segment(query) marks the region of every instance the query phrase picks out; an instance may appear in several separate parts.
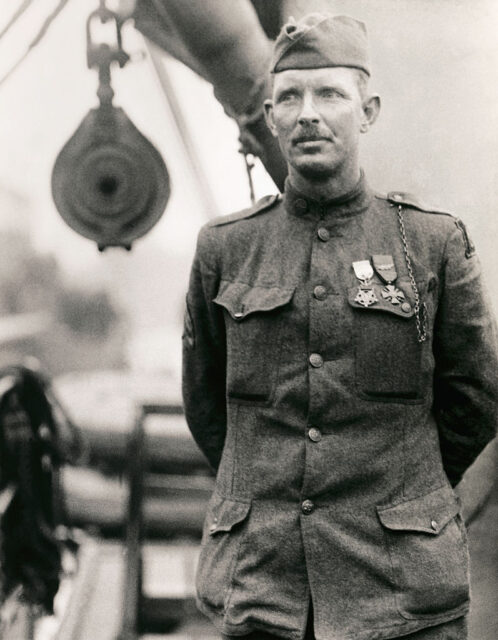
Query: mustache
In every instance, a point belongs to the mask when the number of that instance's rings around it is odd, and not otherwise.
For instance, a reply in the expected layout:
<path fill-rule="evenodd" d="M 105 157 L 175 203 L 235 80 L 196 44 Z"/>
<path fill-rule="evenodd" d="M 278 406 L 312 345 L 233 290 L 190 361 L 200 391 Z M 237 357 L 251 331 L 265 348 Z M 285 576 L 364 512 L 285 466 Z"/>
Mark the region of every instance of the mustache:
<path fill-rule="evenodd" d="M 301 127 L 298 133 L 293 137 L 292 141 L 295 143 L 323 140 L 330 140 L 332 139 L 329 133 L 326 134 L 321 132 L 318 128 L 314 127 Z"/>

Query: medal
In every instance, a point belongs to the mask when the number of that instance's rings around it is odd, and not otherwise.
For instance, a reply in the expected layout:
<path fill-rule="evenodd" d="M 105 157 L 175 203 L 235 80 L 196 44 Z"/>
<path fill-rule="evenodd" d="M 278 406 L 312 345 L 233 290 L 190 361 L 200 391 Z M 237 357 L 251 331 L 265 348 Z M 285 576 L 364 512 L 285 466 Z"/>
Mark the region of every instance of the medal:
<path fill-rule="evenodd" d="M 372 266 L 369 260 L 364 260 L 360 261 L 356 261 L 352 263 L 353 268 L 357 279 L 365 285 L 369 285 L 374 273 Z"/>
<path fill-rule="evenodd" d="M 363 260 L 361 261 L 356 261 L 352 263 L 355 275 L 360 282 L 358 289 L 358 292 L 355 298 L 355 302 L 365 307 L 369 307 L 379 301 L 376 296 L 372 286 L 371 285 L 371 280 L 374 274 L 372 266 L 369 260 Z"/>
<path fill-rule="evenodd" d="M 386 285 L 390 285 L 397 280 L 397 273 L 392 256 L 390 255 L 372 255 L 373 268 L 382 282 Z"/>
<path fill-rule="evenodd" d="M 397 278 L 397 273 L 394 261 L 391 255 L 372 255 L 373 268 L 380 279 L 386 286 L 382 289 L 381 293 L 382 297 L 390 302 L 394 305 L 398 305 L 406 299 L 404 293 L 393 284 Z"/>
<path fill-rule="evenodd" d="M 389 284 L 382 289 L 381 293 L 383 298 L 389 300 L 393 305 L 397 305 L 404 301 L 405 297 L 404 293 L 393 285 Z"/>
<path fill-rule="evenodd" d="M 358 289 L 358 292 L 354 300 L 361 305 L 365 307 L 370 306 L 375 303 L 378 302 L 378 298 L 377 298 L 373 289 L 364 288 L 360 285 Z"/>

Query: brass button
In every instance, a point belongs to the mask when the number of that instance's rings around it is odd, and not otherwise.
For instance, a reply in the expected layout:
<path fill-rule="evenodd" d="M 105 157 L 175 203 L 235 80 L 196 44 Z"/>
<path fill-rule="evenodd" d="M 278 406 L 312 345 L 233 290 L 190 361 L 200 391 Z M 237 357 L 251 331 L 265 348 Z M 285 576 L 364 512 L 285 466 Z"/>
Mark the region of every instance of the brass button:
<path fill-rule="evenodd" d="M 323 366 L 323 359 L 321 355 L 316 353 L 312 353 L 309 357 L 309 361 L 312 367 L 319 368 Z"/>
<path fill-rule="evenodd" d="M 330 239 L 330 234 L 328 230 L 324 227 L 320 227 L 317 232 L 318 237 L 321 241 L 326 242 Z"/>
<path fill-rule="evenodd" d="M 401 310 L 406 313 L 409 313 L 411 310 L 411 305 L 407 302 L 403 302 L 401 305 Z"/>
<path fill-rule="evenodd" d="M 433 520 L 431 522 L 431 528 L 435 531 L 439 530 L 438 529 L 438 525 L 437 521 Z"/>
<path fill-rule="evenodd" d="M 318 442 L 322 439 L 322 435 L 319 429 L 314 427 L 313 427 L 309 429 L 308 436 L 313 442 Z"/>
<path fill-rule="evenodd" d="M 324 300 L 327 296 L 327 291 L 325 287 L 321 285 L 318 285 L 314 288 L 313 293 L 314 297 L 319 300 Z"/>
<path fill-rule="evenodd" d="M 238 319 L 242 318 L 243 316 L 243 312 L 235 312 L 234 315 L 235 318 Z"/>
<path fill-rule="evenodd" d="M 312 501 L 307 499 L 302 502 L 301 509 L 303 514 L 308 515 L 312 513 L 314 509 L 314 505 Z"/>
<path fill-rule="evenodd" d="M 294 201 L 294 206 L 296 210 L 300 213 L 304 213 L 308 210 L 308 206 L 307 201 L 301 198 L 299 198 Z"/>

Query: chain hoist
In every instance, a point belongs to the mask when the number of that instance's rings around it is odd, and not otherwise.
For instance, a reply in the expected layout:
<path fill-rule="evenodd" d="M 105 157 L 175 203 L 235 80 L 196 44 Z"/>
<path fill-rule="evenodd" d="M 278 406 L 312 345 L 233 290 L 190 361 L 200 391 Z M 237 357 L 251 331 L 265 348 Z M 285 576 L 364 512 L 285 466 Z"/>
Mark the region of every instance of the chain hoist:
<path fill-rule="evenodd" d="M 119 15 L 107 8 L 105 0 L 100 0 L 99 7 L 89 15 L 86 26 L 88 67 L 97 70 L 99 106 L 89 112 L 57 157 L 52 174 L 52 193 L 57 209 L 64 220 L 73 230 L 97 243 L 99 251 L 111 246 L 120 246 L 130 250 L 133 241 L 147 233 L 163 214 L 170 195 L 170 184 L 168 171 L 159 152 L 138 130 L 123 110 L 113 105 L 114 92 L 111 83 L 111 68 L 116 65 L 123 69 L 130 57 L 123 49 L 121 31 L 123 22 Z M 115 41 L 111 44 L 104 42 L 97 43 L 93 37 L 94 27 L 97 22 L 101 24 L 111 23 L 115 28 Z"/>

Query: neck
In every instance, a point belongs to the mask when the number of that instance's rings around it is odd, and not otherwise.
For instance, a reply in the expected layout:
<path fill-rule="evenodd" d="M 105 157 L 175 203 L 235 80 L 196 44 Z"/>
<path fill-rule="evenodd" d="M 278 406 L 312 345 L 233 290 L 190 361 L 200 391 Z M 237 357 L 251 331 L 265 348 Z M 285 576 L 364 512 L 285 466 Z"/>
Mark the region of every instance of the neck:
<path fill-rule="evenodd" d="M 299 173 L 291 167 L 289 167 L 289 178 L 291 183 L 294 188 L 305 196 L 318 201 L 325 201 L 339 198 L 354 190 L 360 179 L 361 173 L 359 168 L 350 172 L 346 175 L 332 175 L 320 177 L 306 177 Z"/>

